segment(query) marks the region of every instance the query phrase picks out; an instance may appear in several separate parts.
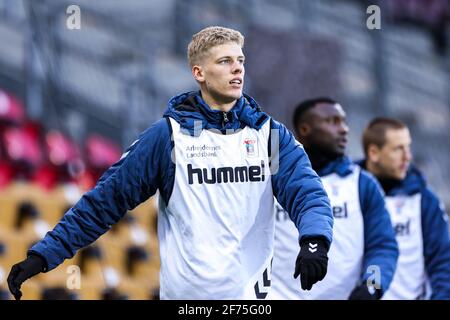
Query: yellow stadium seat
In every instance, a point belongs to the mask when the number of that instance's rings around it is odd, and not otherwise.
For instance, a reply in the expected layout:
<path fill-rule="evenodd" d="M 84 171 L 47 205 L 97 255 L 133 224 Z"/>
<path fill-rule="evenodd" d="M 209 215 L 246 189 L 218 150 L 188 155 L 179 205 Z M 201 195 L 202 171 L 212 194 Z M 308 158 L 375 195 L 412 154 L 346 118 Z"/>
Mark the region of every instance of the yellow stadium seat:
<path fill-rule="evenodd" d="M 40 300 L 42 287 L 38 281 L 34 279 L 30 279 L 26 281 L 25 281 L 21 287 L 22 295 L 22 300 Z"/>
<path fill-rule="evenodd" d="M 129 300 L 149 300 L 150 295 L 149 293 L 152 287 L 152 281 L 144 281 L 141 279 L 133 279 L 128 277 L 124 277 L 118 286 L 118 290 L 123 293 L 127 294 Z"/>
<path fill-rule="evenodd" d="M 33 242 L 33 239 L 26 235 L 24 235 L 19 232 L 4 230 L 4 228 L 2 232 L 0 229 L 0 241 L 5 244 L 6 248 L 4 249 L 6 250 L 3 259 L 3 264 L 9 271 L 12 265 L 21 261 L 26 258 L 26 253 L 28 249 Z"/>
<path fill-rule="evenodd" d="M 103 279 L 101 279 L 94 277 L 86 276 L 82 276 L 81 286 L 80 289 L 78 289 L 74 290 L 77 295 L 79 296 L 79 300 L 100 300 L 102 291 L 105 287 L 105 285 Z"/>
<path fill-rule="evenodd" d="M 151 233 L 153 233 L 153 230 L 156 230 L 156 226 L 154 224 L 154 218 L 158 212 L 156 200 L 157 198 L 154 196 L 142 203 L 129 213 L 136 217 L 140 225 L 146 230 L 150 230 Z"/>

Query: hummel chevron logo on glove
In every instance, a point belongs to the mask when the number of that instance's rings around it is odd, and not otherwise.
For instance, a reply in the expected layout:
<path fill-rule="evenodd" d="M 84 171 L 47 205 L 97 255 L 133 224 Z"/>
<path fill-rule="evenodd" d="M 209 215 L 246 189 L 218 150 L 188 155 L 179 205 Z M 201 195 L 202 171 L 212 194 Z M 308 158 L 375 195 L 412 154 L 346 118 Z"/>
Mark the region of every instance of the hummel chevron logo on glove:
<path fill-rule="evenodd" d="M 323 279 L 327 272 L 328 257 L 327 252 L 328 250 L 324 240 L 310 238 L 302 240 L 300 245 L 301 249 L 296 261 L 294 277 L 295 279 L 300 275 L 301 288 L 304 290 L 310 290 L 315 283 Z"/>
<path fill-rule="evenodd" d="M 307 245 L 309 246 L 308 249 L 311 253 L 313 253 L 317 251 L 317 242 L 316 244 L 310 243 Z"/>

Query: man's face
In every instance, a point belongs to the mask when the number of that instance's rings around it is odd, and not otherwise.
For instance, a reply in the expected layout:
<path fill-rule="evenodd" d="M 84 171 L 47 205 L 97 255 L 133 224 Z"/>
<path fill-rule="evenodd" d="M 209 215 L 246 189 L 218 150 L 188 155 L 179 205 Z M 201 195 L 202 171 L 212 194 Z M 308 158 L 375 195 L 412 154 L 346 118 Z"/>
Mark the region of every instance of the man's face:
<path fill-rule="evenodd" d="M 200 84 L 202 88 L 202 93 L 209 95 L 214 100 L 218 103 L 229 103 L 241 97 L 243 89 L 245 72 L 244 63 L 245 58 L 243 54 L 242 50 L 238 44 L 232 42 L 216 46 L 209 49 L 198 66 L 193 67 L 194 76 Z"/>
<path fill-rule="evenodd" d="M 329 157 L 344 156 L 348 138 L 347 138 L 349 129 L 346 123 L 346 115 L 340 104 L 324 103 L 320 103 L 309 110 L 305 116 L 304 129 L 299 131 L 305 133 L 302 138 L 304 145 L 310 148 L 315 148 Z"/>
<path fill-rule="evenodd" d="M 406 177 L 406 174 L 412 159 L 410 145 L 411 147 L 411 137 L 408 128 L 401 129 L 387 129 L 385 136 L 385 144 L 380 148 L 373 146 L 371 152 L 369 152 L 369 159 L 374 165 L 379 173 L 380 177 L 402 180 Z"/>

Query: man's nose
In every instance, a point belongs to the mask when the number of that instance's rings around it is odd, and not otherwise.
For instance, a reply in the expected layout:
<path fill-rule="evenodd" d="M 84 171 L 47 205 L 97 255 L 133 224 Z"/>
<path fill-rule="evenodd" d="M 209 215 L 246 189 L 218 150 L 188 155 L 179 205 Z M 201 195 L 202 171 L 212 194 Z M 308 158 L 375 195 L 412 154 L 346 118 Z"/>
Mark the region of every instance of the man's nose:
<path fill-rule="evenodd" d="M 406 150 L 404 153 L 404 157 L 405 161 L 409 161 L 407 162 L 411 161 L 412 157 L 412 154 L 410 150 Z"/>
<path fill-rule="evenodd" d="M 233 66 L 232 73 L 234 74 L 238 74 L 242 73 L 243 69 L 243 65 L 239 62 L 238 61 L 233 64 Z"/>
<path fill-rule="evenodd" d="M 345 122 L 341 122 L 339 129 L 339 131 L 343 134 L 347 134 L 349 132 L 349 128 L 347 124 Z"/>

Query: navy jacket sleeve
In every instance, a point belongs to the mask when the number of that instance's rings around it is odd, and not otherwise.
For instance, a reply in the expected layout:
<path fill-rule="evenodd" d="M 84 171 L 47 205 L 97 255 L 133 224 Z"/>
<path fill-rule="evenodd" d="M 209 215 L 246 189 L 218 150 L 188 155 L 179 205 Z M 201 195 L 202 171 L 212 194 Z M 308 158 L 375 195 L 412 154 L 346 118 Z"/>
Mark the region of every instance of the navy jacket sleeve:
<path fill-rule="evenodd" d="M 271 161 L 272 183 L 273 191 L 277 200 L 288 213 L 299 231 L 300 241 L 304 238 L 315 237 L 322 237 L 330 246 L 332 239 L 333 218 L 329 199 L 320 179 L 316 173 L 312 168 L 308 157 L 303 148 L 295 139 L 285 126 L 271 119 Z"/>
<path fill-rule="evenodd" d="M 170 136 L 168 126 L 164 118 L 154 124 L 142 134 L 138 140 L 127 150 L 119 161 L 104 173 L 92 190 L 83 195 L 81 199 L 68 211 L 52 231 L 30 249 L 28 253 L 34 253 L 44 258 L 47 263 L 46 272 L 56 267 L 66 259 L 74 256 L 77 250 L 86 246 L 93 242 L 108 230 L 125 215 L 127 211 L 132 209 L 146 200 L 155 193 L 161 181 L 161 173 L 165 164 L 164 158 L 167 157 L 167 147 L 170 143 Z"/>
<path fill-rule="evenodd" d="M 426 270 L 431 286 L 432 292 L 431 299 L 450 299 L 450 239 L 448 225 L 448 217 L 443 207 L 440 203 L 436 195 L 430 190 L 427 187 L 422 193 L 421 209 L 422 213 L 422 228 L 424 247 L 424 254 Z"/>
<path fill-rule="evenodd" d="M 359 193 L 364 225 L 364 243 L 365 249 L 364 254 L 362 274 L 362 282 L 365 283 L 370 276 L 375 282 L 377 278 L 376 271 L 379 267 L 381 292 L 384 293 L 389 287 L 394 275 L 399 254 L 398 245 L 396 241 L 394 229 L 393 229 L 389 213 L 385 207 L 384 194 L 381 187 L 372 175 L 362 169 L 360 176 L 359 183 Z"/>

